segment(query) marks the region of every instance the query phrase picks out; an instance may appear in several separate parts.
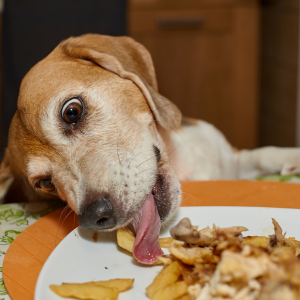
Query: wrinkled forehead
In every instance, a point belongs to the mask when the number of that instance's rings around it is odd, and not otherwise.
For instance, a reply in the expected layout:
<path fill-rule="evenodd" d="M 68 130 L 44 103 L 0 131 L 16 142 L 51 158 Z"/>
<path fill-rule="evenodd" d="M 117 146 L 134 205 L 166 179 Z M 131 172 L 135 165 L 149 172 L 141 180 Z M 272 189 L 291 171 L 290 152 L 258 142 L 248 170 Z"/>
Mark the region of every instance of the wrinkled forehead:
<path fill-rule="evenodd" d="M 88 61 L 73 59 L 66 57 L 57 57 L 51 55 L 32 68 L 22 81 L 18 102 L 18 109 L 25 125 L 39 127 L 39 123 L 47 121 L 52 123 L 58 120 L 63 104 L 71 98 L 81 97 L 89 113 L 89 117 L 95 111 L 99 114 L 106 114 L 110 113 L 112 118 L 122 117 L 127 118 L 138 117 L 139 114 L 146 112 L 151 118 L 150 110 L 146 101 L 141 91 L 132 81 L 120 78 L 119 76 L 100 67 Z M 117 114 L 113 113 L 114 110 Z"/>
<path fill-rule="evenodd" d="M 141 91 L 132 81 L 121 78 L 117 75 L 87 61 L 80 61 L 66 57 L 58 57 L 50 55 L 31 69 L 22 82 L 18 103 L 18 119 L 22 130 L 18 130 L 23 137 L 19 139 L 29 141 L 20 145 L 24 150 L 24 154 L 36 149 L 40 153 L 62 153 L 61 149 L 67 146 L 72 149 L 76 149 L 73 136 L 66 136 L 62 130 L 63 122 L 61 115 L 62 108 L 68 99 L 79 97 L 83 100 L 87 113 L 85 117 L 84 130 L 79 130 L 76 134 L 81 140 L 78 144 L 82 143 L 82 139 L 90 138 L 97 133 L 97 143 L 109 144 L 115 142 L 114 137 L 119 136 L 121 131 L 133 136 L 139 134 L 142 130 L 153 118 L 147 103 Z M 132 134 L 130 128 L 138 122 L 139 126 L 135 127 Z M 36 156 L 35 152 L 30 156 Z M 100 133 L 101 137 L 99 142 Z"/>
<path fill-rule="evenodd" d="M 87 61 L 69 58 L 69 57 L 50 55 L 32 68 L 24 78 L 21 85 L 18 103 L 18 109 L 24 109 L 29 108 L 34 111 L 32 104 L 37 105 L 48 105 L 54 98 L 54 102 L 58 98 L 67 98 L 91 91 L 105 94 L 110 97 L 110 103 L 120 100 L 120 96 L 126 96 L 117 104 L 127 106 L 133 104 L 142 108 L 147 109 L 148 107 L 141 91 L 132 81 L 120 78 L 119 76 L 98 66 L 91 62 Z"/>

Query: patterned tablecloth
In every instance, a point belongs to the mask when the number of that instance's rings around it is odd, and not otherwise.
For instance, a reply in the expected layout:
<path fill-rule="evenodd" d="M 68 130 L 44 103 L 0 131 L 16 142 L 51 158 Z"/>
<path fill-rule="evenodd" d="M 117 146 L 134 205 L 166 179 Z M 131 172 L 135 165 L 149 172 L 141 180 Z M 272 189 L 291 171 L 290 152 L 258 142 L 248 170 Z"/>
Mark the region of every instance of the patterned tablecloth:
<path fill-rule="evenodd" d="M 11 300 L 7 293 L 3 282 L 2 273 L 2 266 L 6 251 L 15 238 L 19 234 L 26 228 L 42 217 L 65 205 L 65 204 L 59 201 L 45 201 L 47 202 L 30 203 L 26 203 L 4 204 L 0 205 L 0 300 Z M 291 175 L 283 176 L 276 175 L 260 178 L 257 180 L 280 181 L 289 182 L 300 183 L 300 176 L 296 175 Z"/>
<path fill-rule="evenodd" d="M 26 203 L 6 204 L 0 205 L 0 300 L 11 300 L 7 293 L 3 282 L 2 273 L 2 266 L 6 251 L 17 235 L 19 234 L 26 228 L 40 218 L 47 214 L 52 212 L 57 209 L 65 205 L 65 204 L 59 201 L 46 201 L 48 202 L 30 203 Z"/>

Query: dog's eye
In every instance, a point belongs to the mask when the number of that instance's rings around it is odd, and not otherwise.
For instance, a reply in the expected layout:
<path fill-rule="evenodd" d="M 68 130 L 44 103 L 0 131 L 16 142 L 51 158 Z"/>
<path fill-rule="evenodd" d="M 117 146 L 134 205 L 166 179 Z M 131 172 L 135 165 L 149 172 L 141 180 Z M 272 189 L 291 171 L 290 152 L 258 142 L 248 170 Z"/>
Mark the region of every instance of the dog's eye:
<path fill-rule="evenodd" d="M 77 99 L 71 99 L 63 106 L 62 111 L 62 118 L 68 123 L 75 123 L 80 117 L 82 113 L 83 107 L 81 101 Z"/>
<path fill-rule="evenodd" d="M 36 183 L 36 187 L 43 189 L 49 192 L 51 192 L 55 190 L 55 187 L 51 180 L 52 179 L 47 178 L 45 179 L 41 179 Z"/>

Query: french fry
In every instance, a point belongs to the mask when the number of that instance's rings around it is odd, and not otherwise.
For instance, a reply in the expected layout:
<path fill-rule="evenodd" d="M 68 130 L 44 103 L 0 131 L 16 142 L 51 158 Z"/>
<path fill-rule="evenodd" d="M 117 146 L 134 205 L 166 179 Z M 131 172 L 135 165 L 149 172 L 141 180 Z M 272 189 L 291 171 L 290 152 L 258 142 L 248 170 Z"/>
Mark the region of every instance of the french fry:
<path fill-rule="evenodd" d="M 165 238 L 159 238 L 159 244 L 161 248 L 169 248 L 173 246 L 173 242 L 174 242 L 173 238 L 169 237 Z"/>
<path fill-rule="evenodd" d="M 110 279 L 112 280 L 102 281 L 96 281 L 95 283 L 105 287 L 116 288 L 117 288 L 119 292 L 123 292 L 129 290 L 132 286 L 134 282 L 134 279 Z"/>
<path fill-rule="evenodd" d="M 117 242 L 120 247 L 132 253 L 133 251 L 133 247 L 135 239 L 135 236 L 133 232 L 128 229 L 122 228 L 121 228 L 117 230 Z M 154 266 L 157 265 L 162 264 L 163 263 L 159 260 L 150 265 Z M 170 243 L 170 240 L 164 240 L 164 244 Z"/>
<path fill-rule="evenodd" d="M 62 297 L 69 298 L 81 299 L 98 300 L 115 300 L 118 298 L 119 292 L 117 288 L 107 287 L 98 284 L 94 284 L 90 283 L 74 284 L 68 284 L 68 283 L 61 285 L 50 285 L 50 289 L 57 294 Z"/>
<path fill-rule="evenodd" d="M 119 292 L 123 292 L 129 290 L 132 286 L 134 282 L 134 279 L 110 279 L 112 280 L 100 281 L 95 281 L 82 283 L 85 285 L 98 285 L 110 288 L 117 288 Z M 75 285 L 78 283 L 61 283 L 64 285 L 68 284 L 71 285 Z"/>
<path fill-rule="evenodd" d="M 126 228 L 119 228 L 117 231 L 117 242 L 120 247 L 132 253 L 133 251 L 133 247 L 135 239 L 135 237 L 134 233 L 130 230 Z M 159 238 L 159 244 L 161 248 L 168 248 L 172 246 L 174 240 L 170 237 L 166 237 L 168 238 Z"/>
<path fill-rule="evenodd" d="M 170 256 L 163 255 L 158 257 L 159 261 L 160 262 L 166 265 L 170 264 L 174 261 L 173 260 Z"/>
<path fill-rule="evenodd" d="M 243 240 L 242 245 L 246 245 L 247 244 L 258 247 L 266 248 L 270 240 L 270 238 L 265 236 L 247 236 L 249 237 L 244 237 Z"/>
<path fill-rule="evenodd" d="M 180 266 L 178 262 L 174 260 L 174 262 L 162 269 L 160 273 L 156 276 L 153 282 L 146 288 L 146 292 L 149 298 L 152 299 L 154 295 L 158 290 L 163 289 L 163 288 L 176 282 L 181 273 L 180 270 Z"/>
<path fill-rule="evenodd" d="M 153 297 L 152 296 L 151 300 L 164 300 L 168 299 L 169 300 L 178 299 L 178 297 L 180 297 L 186 294 L 187 294 L 187 284 L 183 281 L 178 281 L 161 289 L 157 290 Z"/>
<path fill-rule="evenodd" d="M 132 253 L 133 251 L 133 247 L 135 239 L 135 236 L 133 232 L 128 229 L 123 228 L 119 228 L 117 231 L 117 242 L 120 247 Z"/>
<path fill-rule="evenodd" d="M 185 294 L 185 295 L 176 299 L 177 300 L 193 300 L 191 296 L 189 294 Z"/>

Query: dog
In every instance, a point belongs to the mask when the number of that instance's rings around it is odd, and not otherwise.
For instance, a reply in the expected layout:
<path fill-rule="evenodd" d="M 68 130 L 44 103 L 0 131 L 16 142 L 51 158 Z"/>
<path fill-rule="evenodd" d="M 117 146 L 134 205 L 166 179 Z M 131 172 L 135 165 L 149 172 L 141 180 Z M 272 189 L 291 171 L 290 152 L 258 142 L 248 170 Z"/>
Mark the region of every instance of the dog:
<path fill-rule="evenodd" d="M 114 37 L 92 34 L 72 37 L 60 43 L 48 56 L 33 67 L 24 78 L 21 84 L 17 109 L 10 126 L 8 144 L 0 170 L 0 197 L 4 197 L 13 182 L 22 181 L 28 199 L 33 200 L 57 197 L 65 201 L 76 214 L 82 227 L 108 231 L 130 225 L 137 233 L 134 254 L 143 263 L 152 263 L 161 250 L 157 244 L 157 238 L 161 225 L 167 224 L 175 215 L 181 199 L 180 181 L 252 178 L 268 174 L 280 173 L 287 174 L 300 172 L 300 150 L 291 148 L 285 149 L 271 147 L 240 151 L 233 148 L 219 130 L 206 122 L 182 117 L 178 108 L 170 101 L 158 93 L 154 67 L 149 52 L 140 44 L 129 37 Z M 151 259 L 147 259 L 141 252 L 155 244 Z"/>

